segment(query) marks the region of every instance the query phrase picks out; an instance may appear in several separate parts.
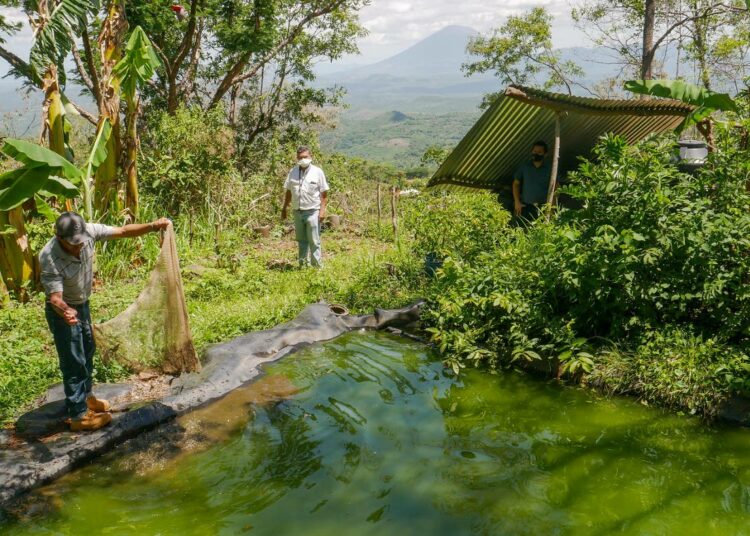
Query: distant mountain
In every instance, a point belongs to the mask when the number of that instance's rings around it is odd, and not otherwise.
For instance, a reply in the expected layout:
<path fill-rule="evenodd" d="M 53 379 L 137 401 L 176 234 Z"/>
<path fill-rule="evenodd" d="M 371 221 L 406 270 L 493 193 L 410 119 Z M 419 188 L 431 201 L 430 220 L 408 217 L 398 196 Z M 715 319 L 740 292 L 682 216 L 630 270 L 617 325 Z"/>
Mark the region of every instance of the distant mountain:
<path fill-rule="evenodd" d="M 341 112 L 338 128 L 321 132 L 321 142 L 326 149 L 362 157 L 393 162 L 403 167 L 416 166 L 424 150 L 431 145 L 452 146 L 459 141 L 480 115 L 479 106 L 485 94 L 500 91 L 503 85 L 492 73 L 464 77 L 461 67 L 471 59 L 466 50 L 469 40 L 479 34 L 473 28 L 450 25 L 391 58 L 370 65 L 354 67 L 331 74 L 320 74 L 317 84 L 323 87 L 337 85 L 346 89 L 347 109 Z M 603 49 L 569 48 L 560 50 L 563 60 L 574 60 L 587 71 L 583 83 L 589 87 L 619 72 L 609 53 Z M 577 93 L 586 94 L 581 88 L 574 88 Z"/>
<path fill-rule="evenodd" d="M 412 79 L 426 77 L 430 78 L 443 75 L 461 76 L 461 67 L 469 58 L 466 52 L 466 47 L 470 39 L 478 35 L 477 31 L 469 27 L 457 26 L 449 26 L 433 34 L 402 52 L 392 57 L 374 64 L 353 69 L 347 73 L 348 77 L 353 79 L 364 78 L 374 75 L 387 75 L 393 77 L 408 77 Z"/>
<path fill-rule="evenodd" d="M 405 113 L 442 113 L 446 111 L 474 112 L 485 94 L 501 90 L 503 84 L 492 72 L 465 77 L 461 67 L 472 59 L 466 51 L 469 40 L 479 34 L 475 29 L 462 26 L 448 26 L 396 55 L 371 65 L 355 67 L 330 74 L 321 74 L 316 83 L 323 87 L 335 85 L 343 87 L 347 91 L 348 115 L 359 113 L 371 117 L 373 112 L 381 113 L 389 110 L 398 109 Z M 619 68 L 610 52 L 604 49 L 575 47 L 560 49 L 562 61 L 573 60 L 584 69 L 585 75 L 580 82 L 585 86 L 592 87 L 603 80 L 618 75 Z M 583 95 L 590 95 L 582 87 L 575 87 L 574 92 Z M 541 79 L 529 85 L 542 85 Z"/>

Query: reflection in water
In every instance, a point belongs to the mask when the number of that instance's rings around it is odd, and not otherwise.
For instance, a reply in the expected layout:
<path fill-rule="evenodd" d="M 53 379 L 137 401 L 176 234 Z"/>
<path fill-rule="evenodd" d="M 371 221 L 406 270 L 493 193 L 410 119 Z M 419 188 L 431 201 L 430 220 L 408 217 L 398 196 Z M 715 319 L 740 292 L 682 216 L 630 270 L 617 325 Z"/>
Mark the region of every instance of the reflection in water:
<path fill-rule="evenodd" d="M 132 441 L 108 457 L 34 494 L 21 510 L 21 519 L 0 524 L 0 529 L 16 534 L 57 532 L 98 533 L 104 526 L 113 533 L 210 534 L 413 534 L 745 534 L 750 523 L 750 431 L 710 429 L 695 420 L 668 415 L 626 400 L 608 400 L 580 390 L 532 380 L 512 371 L 496 376 L 470 371 L 457 380 L 419 345 L 382 334 L 351 334 L 324 345 L 311 347 L 269 368 L 266 378 L 157 432 L 159 437 Z"/>

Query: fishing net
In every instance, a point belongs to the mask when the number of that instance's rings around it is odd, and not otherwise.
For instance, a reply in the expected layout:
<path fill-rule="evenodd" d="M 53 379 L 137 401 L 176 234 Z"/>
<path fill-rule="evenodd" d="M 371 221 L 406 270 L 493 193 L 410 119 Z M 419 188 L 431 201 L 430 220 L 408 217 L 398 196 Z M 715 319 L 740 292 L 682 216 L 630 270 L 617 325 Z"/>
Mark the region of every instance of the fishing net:
<path fill-rule="evenodd" d="M 192 340 L 179 265 L 174 231 L 171 225 L 165 231 L 160 254 L 147 285 L 136 300 L 123 312 L 106 323 L 95 325 L 94 330 L 97 347 L 103 360 L 118 362 L 136 371 L 153 369 L 172 374 L 200 370 L 200 364 Z"/>

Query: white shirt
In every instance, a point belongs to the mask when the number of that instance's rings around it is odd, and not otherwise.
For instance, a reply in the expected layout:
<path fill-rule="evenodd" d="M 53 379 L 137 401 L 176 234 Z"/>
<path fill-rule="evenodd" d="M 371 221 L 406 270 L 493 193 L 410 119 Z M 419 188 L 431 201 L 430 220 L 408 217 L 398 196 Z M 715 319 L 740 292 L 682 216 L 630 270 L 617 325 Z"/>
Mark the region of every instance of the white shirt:
<path fill-rule="evenodd" d="M 291 192 L 292 196 L 292 210 L 315 210 L 320 209 L 321 203 L 321 194 L 328 191 L 329 187 L 324 172 L 317 166 L 311 165 L 306 169 L 302 169 L 296 165 L 289 173 L 284 185 L 285 189 Z"/>

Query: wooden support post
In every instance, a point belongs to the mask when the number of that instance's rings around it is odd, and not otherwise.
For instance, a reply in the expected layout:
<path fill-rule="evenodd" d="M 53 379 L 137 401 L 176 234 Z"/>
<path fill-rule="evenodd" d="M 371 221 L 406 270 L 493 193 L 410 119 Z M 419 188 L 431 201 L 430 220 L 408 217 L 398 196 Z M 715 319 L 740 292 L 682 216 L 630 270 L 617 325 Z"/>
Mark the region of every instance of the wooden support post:
<path fill-rule="evenodd" d="M 557 184 L 557 179 L 559 163 L 560 149 L 561 114 L 560 112 L 555 112 L 555 135 L 552 158 L 551 170 L 548 189 L 547 204 L 547 220 L 549 221 L 551 215 Z"/>
<path fill-rule="evenodd" d="M 398 243 L 398 226 L 397 203 L 397 194 L 396 187 L 391 187 L 391 202 L 392 222 L 394 238 Z"/>
<path fill-rule="evenodd" d="M 378 229 L 380 228 L 381 224 L 382 207 L 381 206 L 381 185 L 380 181 L 378 181 L 377 186 L 377 215 Z"/>

